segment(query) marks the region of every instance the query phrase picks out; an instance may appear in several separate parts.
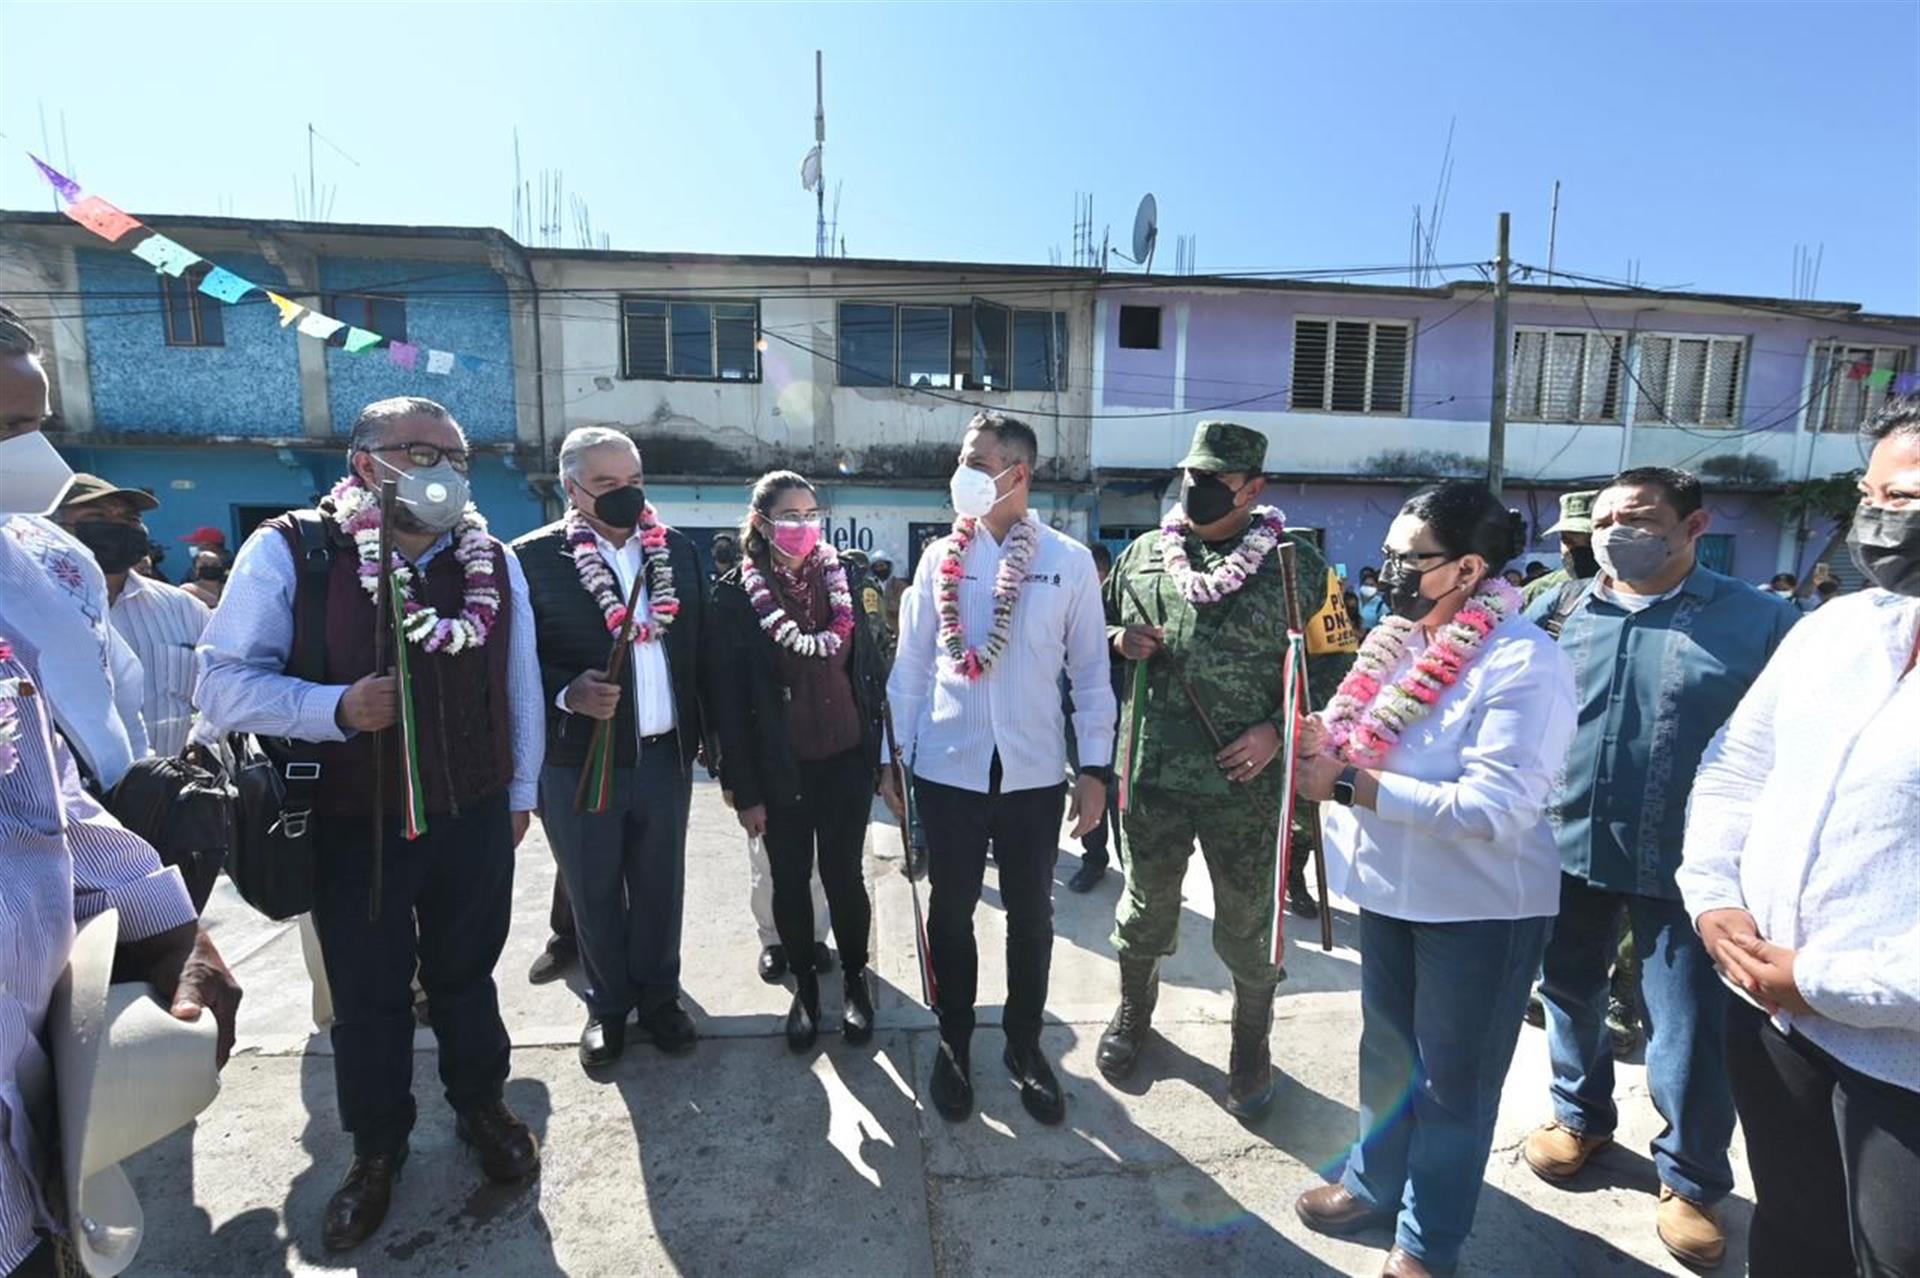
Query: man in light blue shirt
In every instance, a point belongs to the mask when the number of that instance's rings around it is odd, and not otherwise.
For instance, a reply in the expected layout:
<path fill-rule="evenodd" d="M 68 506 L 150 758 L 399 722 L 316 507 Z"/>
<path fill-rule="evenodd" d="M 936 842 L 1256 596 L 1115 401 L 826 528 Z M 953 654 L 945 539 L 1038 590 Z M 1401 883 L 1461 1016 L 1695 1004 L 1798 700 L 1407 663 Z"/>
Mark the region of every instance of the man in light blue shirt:
<path fill-rule="evenodd" d="M 1548 809 L 1563 858 L 1560 909 L 1545 956 L 1540 992 L 1547 1008 L 1556 1119 L 1531 1136 L 1524 1153 L 1534 1171 L 1551 1182 L 1571 1179 L 1610 1139 L 1616 1123 L 1612 1056 L 1605 1022 L 1614 921 L 1623 902 L 1630 917 L 1647 1009 L 1649 1086 L 1666 1128 L 1652 1146 L 1662 1187 L 1656 1229 L 1670 1252 L 1691 1264 L 1712 1265 L 1724 1254 L 1724 1238 L 1711 1206 L 1733 1188 L 1728 1149 L 1735 1120 L 1721 1046 L 1726 996 L 1675 887 L 1688 796 L 1701 756 L 1798 616 L 1791 605 L 1697 564 L 1697 543 L 1710 524 L 1697 478 L 1683 471 L 1645 467 L 1618 475 L 1599 493 L 1593 508 L 1593 546 L 1601 571 L 1564 621 L 1559 641 L 1575 672 L 1578 728 Z M 1539 620 L 1558 600 L 1551 591 L 1536 601 L 1529 615 Z"/>

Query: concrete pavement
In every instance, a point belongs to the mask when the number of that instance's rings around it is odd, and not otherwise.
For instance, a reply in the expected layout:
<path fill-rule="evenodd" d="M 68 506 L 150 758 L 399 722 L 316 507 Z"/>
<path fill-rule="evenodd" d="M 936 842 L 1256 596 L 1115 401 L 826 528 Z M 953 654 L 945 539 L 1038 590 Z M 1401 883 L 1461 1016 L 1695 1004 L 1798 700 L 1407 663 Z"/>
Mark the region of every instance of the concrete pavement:
<path fill-rule="evenodd" d="M 574 1055 L 583 1012 L 571 985 L 529 986 L 524 973 L 544 941 L 553 864 L 537 827 L 520 852 L 513 934 L 497 975 L 515 1053 L 507 1100 L 542 1136 L 544 1171 L 523 1188 L 485 1185 L 439 1097 L 432 1034 L 415 1039 L 420 1121 L 392 1215 L 375 1239 L 343 1258 L 321 1251 L 318 1219 L 350 1156 L 337 1122 L 328 1038 L 313 1031 L 297 930 L 256 916 L 222 883 L 207 918 L 246 991 L 238 1047 L 219 1099 L 198 1123 L 129 1163 L 149 1227 L 136 1274 L 657 1274 L 1012 1275 L 1048 1273 L 1377 1274 L 1387 1238 L 1340 1242 L 1309 1233 L 1292 1215 L 1292 1197 L 1338 1163 L 1353 1134 L 1358 970 L 1350 910 L 1338 912 L 1334 953 L 1319 953 L 1316 928 L 1290 923 L 1290 981 L 1282 987 L 1272 1044 L 1284 1080 L 1272 1115 L 1245 1127 L 1222 1110 L 1230 989 L 1210 946 L 1211 894 L 1196 856 L 1178 955 L 1167 963 L 1156 1031 L 1138 1077 L 1119 1090 L 1096 1073 L 1092 1053 L 1117 992 L 1109 935 L 1119 877 L 1085 898 L 1064 891 L 1077 859 L 1062 853 L 1048 1051 L 1058 1059 L 1069 1107 L 1067 1125 L 1043 1129 L 1026 1116 L 998 1061 L 1003 929 L 991 868 L 980 912 L 982 1023 L 973 1058 L 979 1109 L 967 1124 L 948 1126 L 922 1097 L 937 1036 L 917 994 L 910 905 L 894 827 L 877 820 L 868 839 L 880 1032 L 858 1051 L 827 1031 L 809 1056 L 789 1054 L 779 1034 L 790 992 L 757 980 L 757 944 L 746 908 L 745 842 L 711 782 L 696 785 L 689 853 L 684 986 L 705 1040 L 692 1055 L 671 1060 L 637 1040 L 604 1078 L 587 1078 Z M 1656 1178 L 1645 1148 L 1659 1128 L 1638 1064 L 1620 1067 L 1621 1137 L 1569 1190 L 1542 1184 L 1520 1161 L 1520 1142 L 1549 1113 L 1544 1036 L 1526 1029 L 1509 1079 L 1495 1149 L 1463 1273 L 1682 1274 L 1652 1233 Z M 1751 1185 L 1738 1147 L 1727 1273 L 1742 1272 Z M 824 983 L 827 1027 L 838 1027 L 838 975 Z"/>

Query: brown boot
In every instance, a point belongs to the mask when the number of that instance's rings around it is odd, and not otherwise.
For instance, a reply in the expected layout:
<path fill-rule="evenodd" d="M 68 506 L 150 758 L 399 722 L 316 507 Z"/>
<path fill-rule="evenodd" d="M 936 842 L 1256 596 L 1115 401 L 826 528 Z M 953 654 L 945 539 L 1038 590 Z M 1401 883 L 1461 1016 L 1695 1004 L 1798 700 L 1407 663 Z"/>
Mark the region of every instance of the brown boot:
<path fill-rule="evenodd" d="M 1397 1211 L 1374 1207 L 1356 1196 L 1342 1184 L 1336 1183 L 1308 1190 L 1296 1199 L 1295 1210 L 1300 1220 L 1316 1232 L 1337 1236 L 1344 1236 L 1375 1227 L 1391 1227 L 1397 1218 Z"/>
<path fill-rule="evenodd" d="M 1675 1258 L 1686 1264 L 1703 1268 L 1714 1268 L 1724 1259 L 1726 1237 L 1716 1214 L 1712 1208 L 1692 1202 L 1663 1184 L 1660 1191 L 1656 1218 L 1658 1235 L 1662 1243 Z"/>
<path fill-rule="evenodd" d="M 1568 1180 L 1579 1172 L 1594 1153 L 1612 1143 L 1612 1134 L 1594 1135 L 1580 1132 L 1556 1120 L 1534 1131 L 1525 1144 L 1524 1157 L 1531 1169 L 1541 1178 L 1555 1182 Z"/>

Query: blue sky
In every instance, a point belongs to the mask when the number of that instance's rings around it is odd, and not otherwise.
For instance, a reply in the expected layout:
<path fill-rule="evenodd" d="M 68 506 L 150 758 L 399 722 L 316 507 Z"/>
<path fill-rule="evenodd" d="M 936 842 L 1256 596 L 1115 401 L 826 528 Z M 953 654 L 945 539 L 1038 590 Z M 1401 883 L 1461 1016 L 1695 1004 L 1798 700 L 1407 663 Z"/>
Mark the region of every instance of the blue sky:
<path fill-rule="evenodd" d="M 1619 277 L 1633 258 L 1652 284 L 1786 296 L 1795 243 L 1826 246 L 1818 296 L 1920 313 L 1920 7 L 1909 4 L 1065 5 L 616 6 L 609 4 L 25 4 L 0 1 L 0 134 L 0 206 L 51 207 L 18 146 L 39 148 L 43 105 L 57 158 L 64 111 L 68 154 L 86 186 L 132 211 L 292 216 L 309 120 L 359 163 L 320 150 L 320 181 L 337 184 L 336 220 L 510 225 L 514 126 L 527 170 L 558 169 L 617 248 L 810 253 L 814 210 L 796 175 L 812 139 L 813 49 L 826 50 L 829 182 L 843 183 L 841 229 L 852 255 L 1046 262 L 1051 246 L 1069 252 L 1074 192 L 1093 192 L 1096 218 L 1123 246 L 1141 192 L 1158 195 L 1167 270 L 1176 234 L 1194 234 L 1203 272 L 1404 263 L 1412 205 L 1431 203 L 1450 118 L 1458 116 L 1454 178 L 1436 255 L 1444 262 L 1489 259 L 1497 210 L 1513 211 L 1515 259 L 1545 262 L 1550 185 L 1563 181 L 1557 260 L 1562 267 Z"/>

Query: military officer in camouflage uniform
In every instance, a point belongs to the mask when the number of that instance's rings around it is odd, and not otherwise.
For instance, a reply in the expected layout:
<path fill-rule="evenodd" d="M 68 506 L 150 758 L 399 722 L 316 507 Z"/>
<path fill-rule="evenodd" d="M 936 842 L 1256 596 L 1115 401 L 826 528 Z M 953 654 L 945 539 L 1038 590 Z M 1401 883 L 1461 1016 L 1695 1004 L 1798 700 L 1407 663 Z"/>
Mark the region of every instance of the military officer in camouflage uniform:
<path fill-rule="evenodd" d="M 1281 745 L 1287 618 L 1278 549 L 1266 554 L 1239 589 L 1211 603 L 1188 603 L 1165 567 L 1158 531 L 1140 537 L 1119 557 L 1104 591 L 1111 644 L 1132 667 L 1117 762 L 1130 769 L 1121 829 L 1127 881 L 1113 934 L 1121 969 L 1121 1003 L 1099 1044 L 1097 1062 L 1109 1079 L 1131 1074 L 1147 1033 L 1157 994 L 1159 961 L 1175 951 L 1182 906 L 1181 885 L 1197 837 L 1208 866 L 1215 897 L 1214 945 L 1233 977 L 1235 993 L 1227 1109 L 1254 1118 L 1270 1107 L 1273 1087 L 1269 1048 L 1274 992 L 1284 972 L 1270 962 L 1273 883 L 1281 777 L 1276 758 Z M 1216 571 L 1259 527 L 1253 515 L 1264 487 L 1265 435 L 1234 423 L 1206 422 L 1197 427 L 1183 470 L 1182 507 L 1192 522 L 1183 544 L 1194 573 Z M 1328 566 L 1312 544 L 1297 539 L 1299 615 L 1310 618 L 1322 605 Z M 1218 752 L 1162 651 L 1178 659 L 1226 748 Z"/>

